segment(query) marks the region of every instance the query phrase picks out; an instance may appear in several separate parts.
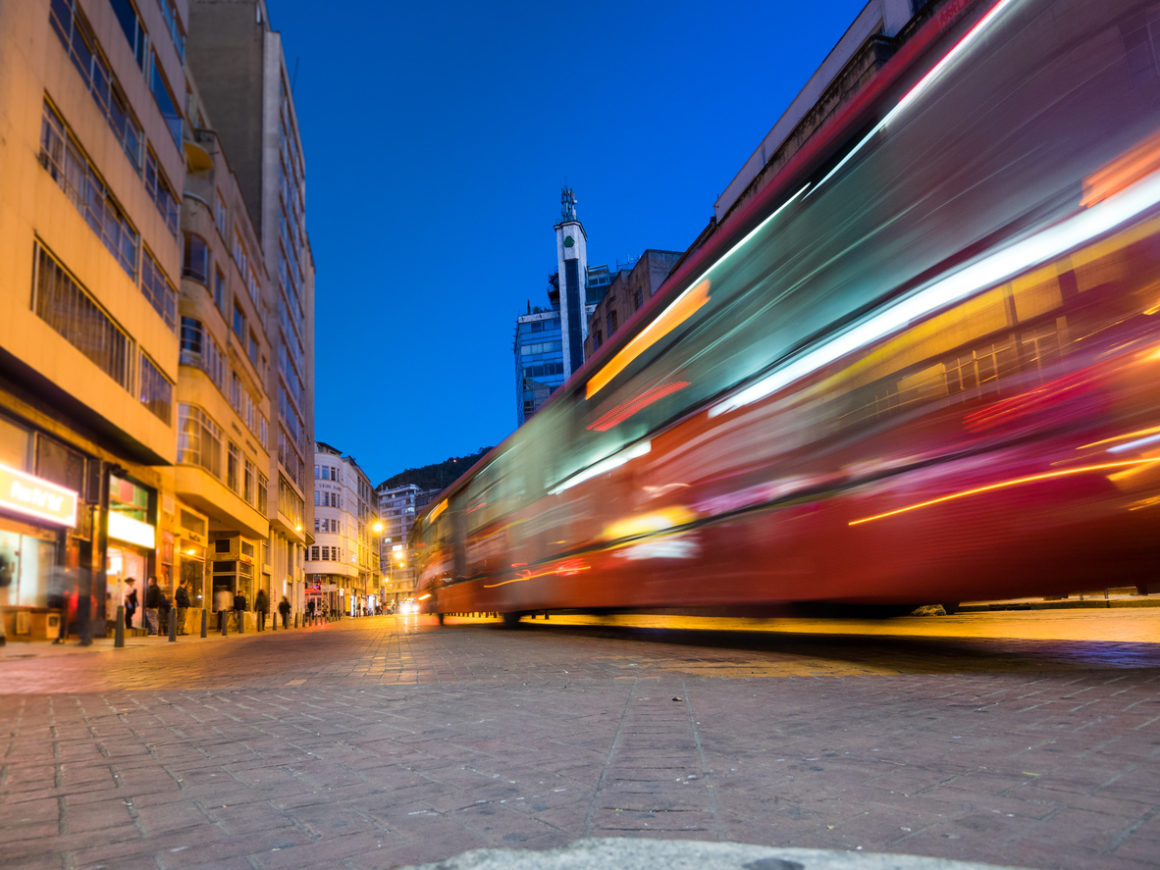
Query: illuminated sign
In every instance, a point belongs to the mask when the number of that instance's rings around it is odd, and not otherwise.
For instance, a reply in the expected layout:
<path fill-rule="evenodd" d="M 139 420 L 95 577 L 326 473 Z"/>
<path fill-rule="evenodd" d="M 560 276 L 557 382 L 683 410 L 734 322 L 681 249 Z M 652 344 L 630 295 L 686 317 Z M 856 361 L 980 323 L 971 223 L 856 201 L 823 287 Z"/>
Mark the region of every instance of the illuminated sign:
<path fill-rule="evenodd" d="M 134 519 L 122 513 L 111 511 L 108 515 L 108 537 L 149 549 L 154 549 L 156 538 L 154 526 Z"/>
<path fill-rule="evenodd" d="M 6 509 L 68 527 L 75 527 L 78 499 L 76 492 L 0 464 L 0 508 Z"/>

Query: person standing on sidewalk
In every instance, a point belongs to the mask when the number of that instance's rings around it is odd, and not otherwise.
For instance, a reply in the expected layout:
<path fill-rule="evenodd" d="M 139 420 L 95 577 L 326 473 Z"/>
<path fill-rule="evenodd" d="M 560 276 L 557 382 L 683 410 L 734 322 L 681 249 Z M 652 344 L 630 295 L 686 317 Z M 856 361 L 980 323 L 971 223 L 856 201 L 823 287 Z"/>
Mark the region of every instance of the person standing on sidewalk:
<path fill-rule="evenodd" d="M 145 595 L 145 622 L 147 630 L 147 634 L 152 636 L 158 634 L 159 612 L 163 602 L 163 596 L 155 576 L 150 575 Z"/>
<path fill-rule="evenodd" d="M 187 633 L 185 629 L 186 623 L 186 613 L 191 604 L 186 584 L 187 580 L 183 578 L 179 581 L 179 585 L 175 593 L 174 600 L 176 611 L 176 634 L 183 635 Z"/>
<path fill-rule="evenodd" d="M 135 578 L 130 577 L 125 580 L 125 590 L 123 594 L 124 620 L 124 627 L 127 629 L 133 627 L 133 619 L 139 604 L 138 594 L 135 585 Z"/>
<path fill-rule="evenodd" d="M 278 610 L 281 616 L 284 629 L 288 628 L 288 618 L 291 610 L 291 606 L 286 596 L 284 594 L 281 601 L 278 606 Z"/>
<path fill-rule="evenodd" d="M 255 599 L 255 609 L 257 617 L 259 631 L 264 631 L 266 620 L 269 610 L 269 599 L 265 590 L 260 588 L 257 593 Z"/>
<path fill-rule="evenodd" d="M 232 608 L 233 596 L 227 586 L 220 586 L 215 590 L 214 597 L 214 608 L 217 612 L 218 616 L 218 630 L 221 631 L 227 618 L 227 612 Z"/>
<path fill-rule="evenodd" d="M 244 629 L 244 615 L 247 603 L 244 595 L 240 590 L 234 595 L 233 607 L 237 620 L 237 630 L 240 634 Z"/>

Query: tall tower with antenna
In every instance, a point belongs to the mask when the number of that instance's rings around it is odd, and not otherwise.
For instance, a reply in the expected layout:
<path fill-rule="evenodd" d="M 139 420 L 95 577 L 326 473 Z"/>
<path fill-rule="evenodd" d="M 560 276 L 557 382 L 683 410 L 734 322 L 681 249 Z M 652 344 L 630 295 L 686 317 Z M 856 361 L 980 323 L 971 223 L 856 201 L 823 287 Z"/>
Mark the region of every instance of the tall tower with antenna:
<path fill-rule="evenodd" d="M 586 293 L 585 282 L 587 271 L 587 238 L 582 224 L 576 216 L 577 201 L 572 187 L 564 186 L 561 191 L 561 222 L 555 226 L 560 299 L 561 334 L 565 379 L 581 366 L 584 360 L 584 341 L 587 335 Z"/>

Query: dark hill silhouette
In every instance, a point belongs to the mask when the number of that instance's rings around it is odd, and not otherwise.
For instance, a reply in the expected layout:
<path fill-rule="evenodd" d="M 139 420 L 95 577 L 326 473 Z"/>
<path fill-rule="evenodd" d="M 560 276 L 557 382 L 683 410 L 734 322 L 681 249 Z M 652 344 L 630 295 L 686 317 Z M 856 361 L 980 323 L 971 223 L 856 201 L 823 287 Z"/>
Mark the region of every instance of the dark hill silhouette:
<path fill-rule="evenodd" d="M 489 451 L 492 447 L 481 447 L 473 454 L 457 457 L 451 457 L 441 463 L 433 464 L 417 468 L 409 468 L 389 478 L 378 486 L 394 487 L 413 483 L 424 490 L 441 490 L 450 484 Z"/>

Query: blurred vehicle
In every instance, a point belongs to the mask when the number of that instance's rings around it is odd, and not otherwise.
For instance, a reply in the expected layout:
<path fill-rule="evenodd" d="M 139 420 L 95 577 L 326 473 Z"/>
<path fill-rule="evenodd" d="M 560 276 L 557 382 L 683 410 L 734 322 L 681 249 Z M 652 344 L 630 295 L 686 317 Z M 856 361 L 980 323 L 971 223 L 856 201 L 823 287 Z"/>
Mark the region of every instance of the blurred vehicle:
<path fill-rule="evenodd" d="M 648 307 L 569 380 L 537 415 L 462 477 L 417 519 L 411 541 L 432 612 L 499 612 L 511 621 L 529 612 L 692 609 L 752 613 L 788 602 L 827 602 L 901 609 L 929 603 L 1063 593 L 1099 585 L 1147 584 L 1160 578 L 1160 47 L 1160 3 L 1155 0 L 991 0 L 946 4 L 857 96 L 812 136 L 771 181 L 674 272 Z"/>
<path fill-rule="evenodd" d="M 420 608 L 417 602 L 413 599 L 407 599 L 400 602 L 398 606 L 398 613 L 404 615 L 410 615 L 419 613 Z"/>

